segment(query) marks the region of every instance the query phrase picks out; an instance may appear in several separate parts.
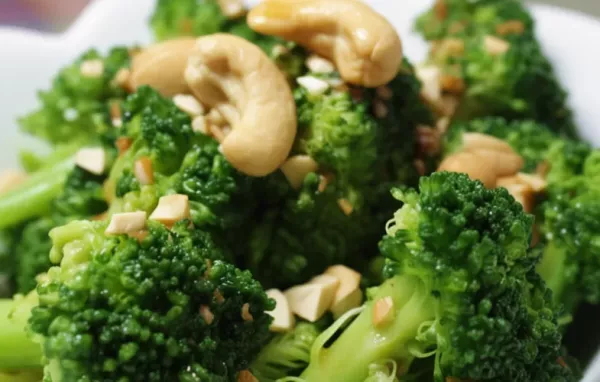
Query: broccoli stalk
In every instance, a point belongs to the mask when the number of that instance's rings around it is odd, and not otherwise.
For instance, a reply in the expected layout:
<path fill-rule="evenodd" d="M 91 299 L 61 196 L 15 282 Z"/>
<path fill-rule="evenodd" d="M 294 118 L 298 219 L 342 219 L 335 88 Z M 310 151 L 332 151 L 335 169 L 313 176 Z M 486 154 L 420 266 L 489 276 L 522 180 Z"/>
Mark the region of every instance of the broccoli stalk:
<path fill-rule="evenodd" d="M 31 293 L 26 296 L 18 295 L 11 299 L 0 299 L 0 371 L 21 371 L 26 369 L 41 368 L 42 354 L 40 345 L 32 340 L 27 330 L 27 322 L 31 314 L 31 309 L 37 305 L 37 294 Z"/>
<path fill-rule="evenodd" d="M 74 159 L 72 155 L 67 155 L 63 160 L 56 163 L 50 168 L 44 168 L 33 174 L 24 182 L 17 187 L 0 196 L 0 229 L 8 228 L 24 221 L 47 213 L 50 207 L 51 203 L 61 192 L 69 172 L 74 167 Z"/>
<path fill-rule="evenodd" d="M 406 371 L 416 358 L 436 357 L 432 377 L 439 382 L 451 377 L 463 380 L 522 380 L 543 381 L 558 378 L 576 381 L 575 373 L 559 364 L 560 334 L 549 291 L 535 272 L 536 255 L 528 251 L 532 220 L 504 189 L 488 190 L 479 182 L 469 180 L 467 175 L 441 172 L 420 179 L 420 192 L 395 190 L 393 195 L 405 203 L 388 225 L 388 233 L 380 244 L 381 252 L 387 257 L 386 274 L 391 277 L 378 287 L 368 291 L 369 301 L 361 308 L 347 313 L 317 339 L 311 353 L 311 362 L 300 377 L 306 381 L 340 380 L 362 382 L 368 377 L 370 367 L 390 359 Z M 354 321 L 347 323 L 356 314 Z"/>

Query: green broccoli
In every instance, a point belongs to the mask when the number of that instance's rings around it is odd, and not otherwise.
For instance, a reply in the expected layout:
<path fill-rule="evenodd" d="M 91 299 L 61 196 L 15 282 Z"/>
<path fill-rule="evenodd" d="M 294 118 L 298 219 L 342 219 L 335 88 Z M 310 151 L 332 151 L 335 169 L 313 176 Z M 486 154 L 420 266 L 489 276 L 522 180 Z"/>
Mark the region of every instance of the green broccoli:
<path fill-rule="evenodd" d="M 390 278 L 378 287 L 368 290 L 369 300 L 364 306 L 346 314 L 316 340 L 309 365 L 300 378 L 307 382 L 332 380 L 363 381 L 369 376 L 369 369 L 391 360 L 406 370 L 415 359 L 435 357 L 433 377 L 437 382 L 452 378 L 463 380 L 551 381 L 575 381 L 577 376 L 560 362 L 560 335 L 549 291 L 535 272 L 536 256 L 528 250 L 533 218 L 523 213 L 522 209 L 504 189 L 488 190 L 479 181 L 470 181 L 466 175 L 441 172 L 420 179 L 420 192 L 395 190 L 394 195 L 405 204 L 388 224 L 388 233 L 380 244 L 381 251 L 388 259 L 386 273 Z M 358 315 L 351 323 L 347 323 L 353 315 Z M 347 324 L 340 334 L 340 328 Z"/>
<path fill-rule="evenodd" d="M 501 35 L 515 33 L 533 33 L 534 21 L 529 13 L 519 0 L 477 0 L 473 1 L 463 0 L 437 0 L 432 7 L 417 19 L 415 29 L 428 40 L 437 40 L 452 36 L 460 37 L 477 33 L 497 34 Z"/>
<path fill-rule="evenodd" d="M 257 45 L 274 60 L 286 75 L 292 80 L 301 75 L 306 71 L 304 63 L 306 56 L 305 51 L 293 43 L 274 37 L 260 34 L 249 28 L 244 17 L 231 19 L 224 15 L 216 0 L 183 0 L 179 1 L 159 0 L 157 4 L 151 19 L 151 24 L 155 37 L 159 41 L 182 36 L 200 36 L 218 33 L 229 33 L 243 38 Z"/>
<path fill-rule="evenodd" d="M 256 358 L 252 363 L 250 368 L 254 376 L 261 382 L 275 382 L 282 378 L 290 376 L 297 376 L 309 364 L 311 348 L 316 339 L 323 329 L 319 323 L 299 322 L 292 331 L 275 335 L 271 340 L 260 352 Z"/>
<path fill-rule="evenodd" d="M 595 245 L 600 219 L 600 209 L 597 177 L 600 152 L 594 150 L 586 143 L 563 139 L 557 136 L 544 126 L 532 121 L 521 121 L 509 122 L 501 118 L 486 118 L 465 123 L 454 124 L 446 138 L 445 149 L 447 154 L 461 149 L 463 133 L 472 132 L 483 133 L 502 139 L 512 146 L 515 151 L 525 159 L 524 172 L 534 173 L 543 168 L 547 187 L 545 193 L 538 199 L 535 211 L 536 221 L 541 237 L 535 249 L 542 253 L 542 260 L 538 267 L 538 271 L 552 290 L 555 300 L 561 303 L 565 308 L 566 321 L 581 301 L 597 304 L 600 300 L 600 284 L 597 273 L 600 268 L 600 253 Z"/>
<path fill-rule="evenodd" d="M 533 119 L 547 125 L 551 130 L 573 139 L 577 134 L 570 109 L 567 103 L 567 94 L 558 81 L 551 64 L 545 56 L 534 35 L 531 17 L 518 0 L 482 0 L 471 2 L 464 0 L 440 0 L 433 8 L 419 19 L 416 26 L 426 37 L 436 40 L 431 50 L 429 63 L 439 67 L 443 74 L 465 84 L 460 105 L 456 113 L 456 118 L 465 120 L 487 116 L 500 116 L 511 119 Z M 461 44 L 463 48 L 451 50 L 442 48 L 451 39 L 456 44 Z M 495 53 L 490 45 L 500 45 Z"/>
<path fill-rule="evenodd" d="M 148 221 L 146 237 L 135 238 L 124 235 L 106 235 L 106 222 L 76 221 L 54 229 L 50 233 L 54 245 L 49 256 L 56 265 L 38 285 L 39 305 L 31 310 L 30 330 L 41 338 L 46 376 L 55 381 L 107 380 L 154 381 L 174 380 L 191 381 L 234 381 L 238 372 L 247 368 L 258 350 L 268 340 L 271 317 L 265 312 L 274 308 L 274 303 L 248 271 L 242 271 L 223 261 L 223 252 L 213 242 L 208 234 L 191 227 L 189 221 L 182 220 L 170 230 L 159 223 Z M 27 342 L 18 342 L 24 350 L 12 345 L 7 353 L 0 353 L 0 368 L 24 368 L 28 360 L 40 362 L 39 357 L 26 357 Z M 0 327 L 0 337 L 15 335 L 23 328 L 16 321 L 15 327 Z"/>
<path fill-rule="evenodd" d="M 21 118 L 19 122 L 23 131 L 40 138 L 54 145 L 62 145 L 70 143 L 85 144 L 96 139 L 97 136 L 107 131 L 112 123 L 110 113 L 110 103 L 122 99 L 127 93 L 113 81 L 118 70 L 129 66 L 129 52 L 127 48 L 118 47 L 111 50 L 106 56 L 101 56 L 96 50 L 90 50 L 82 55 L 72 64 L 62 69 L 55 78 L 51 90 L 40 92 L 39 97 L 42 103 L 41 108 Z M 81 72 L 80 68 L 83 63 L 90 60 L 100 60 L 102 64 L 102 73 L 98 76 L 87 76 Z"/>

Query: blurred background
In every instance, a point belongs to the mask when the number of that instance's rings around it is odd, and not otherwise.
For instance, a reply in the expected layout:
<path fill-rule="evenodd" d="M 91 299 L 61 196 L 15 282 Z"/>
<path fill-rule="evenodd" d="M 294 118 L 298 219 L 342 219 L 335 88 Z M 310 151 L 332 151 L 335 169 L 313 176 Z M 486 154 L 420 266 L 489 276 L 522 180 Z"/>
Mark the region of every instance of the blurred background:
<path fill-rule="evenodd" d="M 91 0 L 0 0 L 0 25 L 6 25 L 37 29 L 39 30 L 59 32 L 67 28 L 70 24 Z M 562 6 L 582 11 L 600 17 L 600 0 L 543 0 L 538 2 Z M 388 0 L 391 1 L 420 1 L 418 0 Z M 125 1 L 136 1 L 134 0 L 122 0 Z"/>

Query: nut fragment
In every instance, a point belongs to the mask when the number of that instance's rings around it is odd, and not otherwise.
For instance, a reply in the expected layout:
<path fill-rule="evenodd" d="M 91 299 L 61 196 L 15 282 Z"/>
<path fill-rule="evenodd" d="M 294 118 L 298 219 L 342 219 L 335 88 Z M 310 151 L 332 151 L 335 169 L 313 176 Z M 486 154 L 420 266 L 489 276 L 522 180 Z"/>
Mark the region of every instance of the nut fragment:
<path fill-rule="evenodd" d="M 244 321 L 253 321 L 253 317 L 251 313 L 250 312 L 250 306 L 248 303 L 244 303 L 241 310 L 241 316 Z"/>
<path fill-rule="evenodd" d="M 242 0 L 217 0 L 223 14 L 231 19 L 239 18 L 245 15 L 246 11 Z"/>
<path fill-rule="evenodd" d="M 173 97 L 173 101 L 178 108 L 193 118 L 194 117 L 204 114 L 204 108 L 198 101 L 194 96 L 183 94 L 178 94 Z"/>
<path fill-rule="evenodd" d="M 520 183 L 528 185 L 533 191 L 537 193 L 541 192 L 545 190 L 547 186 L 547 181 L 538 174 L 517 173 L 516 178 Z"/>
<path fill-rule="evenodd" d="M 129 79 L 131 74 L 131 71 L 127 68 L 121 68 L 116 74 L 113 81 L 117 86 L 125 88 L 128 86 Z"/>
<path fill-rule="evenodd" d="M 80 167 L 93 174 L 97 175 L 101 175 L 104 173 L 106 164 L 106 156 L 105 151 L 101 148 L 82 148 L 76 153 L 75 158 L 75 163 Z"/>
<path fill-rule="evenodd" d="M 376 327 L 385 325 L 385 324 L 389 323 L 394 316 L 394 303 L 391 297 L 388 296 L 383 298 L 379 299 L 374 303 L 373 312 L 372 322 Z"/>
<path fill-rule="evenodd" d="M 319 95 L 324 93 L 330 88 L 330 84 L 326 81 L 312 76 L 301 76 L 296 79 L 299 85 L 307 90 L 309 94 L 314 95 Z"/>
<path fill-rule="evenodd" d="M 167 226 L 171 226 L 180 220 L 188 218 L 190 213 L 189 199 L 187 195 L 179 194 L 170 195 L 164 196 L 160 198 L 157 206 L 150 216 L 150 220 L 158 221 Z"/>
<path fill-rule="evenodd" d="M 296 108 L 290 87 L 284 75 L 272 60 L 255 45 L 239 37 L 225 34 L 214 34 L 199 38 L 193 48 L 185 74 L 186 81 L 193 93 L 202 104 L 212 108 L 216 107 L 227 120 L 233 131 L 221 142 L 221 150 L 230 163 L 241 172 L 253 176 L 264 176 L 278 169 L 288 156 L 295 138 L 297 125 Z"/>
<path fill-rule="evenodd" d="M 210 309 L 210 307 L 206 305 L 201 305 L 200 308 L 200 314 L 204 320 L 208 325 L 212 324 L 214 320 L 214 315 Z"/>
<path fill-rule="evenodd" d="M 480 181 L 488 188 L 495 188 L 497 175 L 490 168 L 491 164 L 480 160 L 476 154 L 471 152 L 460 152 L 444 158 L 437 171 L 445 171 L 462 173 L 466 173 L 471 179 Z"/>
<path fill-rule="evenodd" d="M 532 175 L 523 173 L 519 173 L 513 176 L 504 177 L 497 180 L 496 186 L 506 188 L 509 192 L 523 207 L 524 211 L 531 213 L 535 206 L 535 196 L 545 190 L 547 184 L 545 180 L 538 175 Z"/>
<path fill-rule="evenodd" d="M 200 115 L 199 115 L 192 120 L 192 130 L 195 132 L 204 134 L 208 134 L 208 130 L 206 118 L 204 116 Z"/>
<path fill-rule="evenodd" d="M 105 234 L 110 235 L 121 234 L 134 233 L 144 229 L 146 226 L 146 212 L 142 211 L 137 211 L 135 212 L 130 212 L 114 214 L 111 218 L 110 222 L 108 226 L 105 231 Z"/>
<path fill-rule="evenodd" d="M 327 275 L 320 275 L 328 277 L 319 277 L 306 284 L 293 287 L 285 291 L 284 294 L 287 299 L 292 311 L 299 316 L 311 322 L 314 322 L 321 318 L 330 307 L 336 292 L 339 282 L 335 277 Z"/>
<path fill-rule="evenodd" d="M 120 137 L 115 141 L 115 145 L 120 155 L 123 154 L 131 147 L 132 143 L 132 139 L 128 137 Z"/>
<path fill-rule="evenodd" d="M 295 324 L 295 318 L 290 308 L 286 297 L 279 289 L 271 289 L 266 291 L 267 296 L 275 300 L 276 306 L 273 311 L 267 311 L 266 313 L 272 316 L 273 320 L 270 326 L 270 331 L 279 332 L 291 330 Z"/>
<path fill-rule="evenodd" d="M 134 173 L 136 178 L 141 185 L 149 185 L 154 183 L 154 174 L 153 170 L 152 161 L 149 157 L 143 156 L 134 162 Z"/>
<path fill-rule="evenodd" d="M 318 166 L 317 162 L 308 155 L 296 155 L 291 157 L 281 166 L 281 170 L 290 184 L 295 189 L 300 189 L 305 178 L 308 174 L 317 170 Z"/>
<path fill-rule="evenodd" d="M 190 92 L 184 78 L 184 72 L 187 65 L 189 55 L 195 44 L 195 38 L 185 37 L 176 39 L 170 40 L 153 45 L 145 49 L 133 57 L 131 65 L 131 74 L 129 80 L 129 87 L 132 91 L 143 85 L 148 85 L 155 89 L 166 97 L 171 97 L 177 94 Z"/>
<path fill-rule="evenodd" d="M 509 20 L 505 22 L 496 26 L 496 33 L 500 35 L 517 34 L 522 34 L 525 30 L 525 26 L 523 22 L 519 20 Z"/>
<path fill-rule="evenodd" d="M 97 78 L 102 76 L 104 71 L 104 62 L 100 59 L 91 59 L 83 61 L 80 65 L 80 72 L 84 77 L 91 78 Z"/>
<path fill-rule="evenodd" d="M 330 275 L 335 277 L 340 281 L 330 309 L 335 316 L 338 317 L 347 311 L 360 305 L 362 301 L 362 292 L 359 287 L 360 286 L 361 274 L 343 265 L 336 265 L 328 267 L 325 273 L 326 275 Z"/>
<path fill-rule="evenodd" d="M 469 132 L 471 133 L 464 133 L 462 139 L 463 147 L 463 151 L 491 150 L 507 153 L 514 153 L 514 151 L 510 145 L 504 141 L 492 136 L 486 134 Z"/>
<path fill-rule="evenodd" d="M 510 43 L 504 40 L 497 37 L 490 35 L 484 36 L 484 45 L 485 49 L 490 55 L 495 56 L 503 54 L 507 52 L 510 48 Z"/>
<path fill-rule="evenodd" d="M 306 61 L 306 65 L 309 70 L 314 73 L 330 73 L 336 70 L 332 62 L 324 58 L 317 55 L 310 55 Z"/>
<path fill-rule="evenodd" d="M 238 375 L 237 382 L 259 382 L 257 378 L 248 370 L 242 370 Z"/>
<path fill-rule="evenodd" d="M 0 194 L 7 192 L 16 187 L 27 179 L 27 174 L 21 171 L 15 170 L 5 170 L 0 176 Z"/>
<path fill-rule="evenodd" d="M 441 73 L 438 67 L 432 66 L 426 66 L 422 67 L 418 67 L 415 74 L 422 84 L 421 95 L 429 102 L 433 103 L 437 103 L 441 98 L 442 93 L 441 84 Z"/>
<path fill-rule="evenodd" d="M 344 214 L 348 216 L 352 214 L 354 208 L 352 204 L 347 199 L 343 198 L 339 199 L 338 200 L 338 205 Z"/>
<path fill-rule="evenodd" d="M 370 87 L 375 87 L 386 84 L 395 77 L 402 63 L 402 46 L 401 41 L 393 25 L 384 17 L 376 12 L 364 2 L 353 0 L 297 0 L 293 1 L 283 0 L 265 0 L 249 12 L 248 23 L 251 28 L 263 34 L 274 35 L 299 43 L 317 54 L 334 62 L 342 78 L 348 83 Z"/>

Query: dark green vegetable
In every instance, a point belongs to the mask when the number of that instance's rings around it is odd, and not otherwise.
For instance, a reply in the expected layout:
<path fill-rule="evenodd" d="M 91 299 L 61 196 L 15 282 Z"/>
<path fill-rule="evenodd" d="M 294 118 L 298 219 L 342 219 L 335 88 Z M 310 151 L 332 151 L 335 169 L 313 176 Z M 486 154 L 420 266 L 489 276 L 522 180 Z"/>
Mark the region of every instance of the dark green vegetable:
<path fill-rule="evenodd" d="M 350 312 L 317 339 L 312 356 L 313 361 L 300 377 L 309 382 L 330 380 L 363 381 L 368 377 L 369 368 L 390 360 L 407 369 L 415 358 L 435 357 L 434 379 L 439 382 L 451 377 L 462 380 L 551 381 L 575 381 L 577 376 L 560 361 L 560 334 L 550 292 L 534 270 L 538 258 L 528 250 L 531 232 L 532 220 L 504 189 L 488 190 L 479 182 L 471 181 L 466 175 L 441 172 L 420 179 L 420 193 L 395 191 L 395 196 L 405 204 L 396 214 L 388 226 L 388 234 L 380 244 L 381 251 L 388 259 L 386 273 L 390 278 L 380 286 L 368 291 L 369 300 L 359 312 Z M 387 297 L 393 301 L 392 314 L 381 324 L 374 323 L 374 310 L 377 302 Z M 339 334 L 339 329 L 353 314 L 358 316 Z"/>
<path fill-rule="evenodd" d="M 55 381 L 107 380 L 154 381 L 176 380 L 189 381 L 235 381 L 237 373 L 248 366 L 257 351 L 268 339 L 268 328 L 272 318 L 264 311 L 273 309 L 274 304 L 251 274 L 223 261 L 223 254 L 206 233 L 190 228 L 190 221 L 181 221 L 170 230 L 158 223 L 148 222 L 148 235 L 139 241 L 126 235 L 108 236 L 103 233 L 107 223 L 100 222 L 76 221 L 51 231 L 53 246 L 49 256 L 57 266 L 49 270 L 47 279 L 38 286 L 39 305 L 33 309 L 29 324 L 32 331 L 41 337 L 45 366 L 45 375 Z M 24 367 L 18 362 L 8 365 L 11 357 L 0 354 L 0 367 Z M 0 328 L 0 336 L 9 335 L 14 328 Z M 242 313 L 245 303 L 252 320 L 245 319 Z M 12 357 L 18 359 L 19 349 L 14 347 Z"/>

